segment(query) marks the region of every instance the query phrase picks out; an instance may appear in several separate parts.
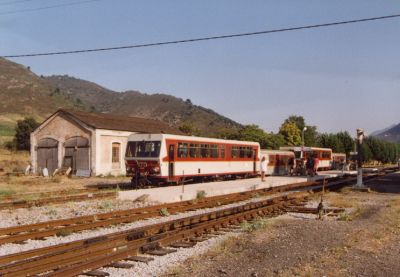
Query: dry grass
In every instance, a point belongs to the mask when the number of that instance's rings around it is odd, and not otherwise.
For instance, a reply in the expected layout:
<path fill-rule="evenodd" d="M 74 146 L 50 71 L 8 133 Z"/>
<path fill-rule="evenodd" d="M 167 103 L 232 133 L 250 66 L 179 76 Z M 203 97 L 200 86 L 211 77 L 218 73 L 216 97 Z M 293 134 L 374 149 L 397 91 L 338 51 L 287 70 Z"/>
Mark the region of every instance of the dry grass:
<path fill-rule="evenodd" d="M 4 175 L 4 174 L 14 172 L 24 172 L 26 167 L 29 163 L 30 158 L 29 153 L 28 151 L 16 151 L 18 152 L 2 149 L 0 147 L 0 168 L 4 171 L 0 173 Z"/>
<path fill-rule="evenodd" d="M 396 237 L 400 236 L 400 198 L 396 198 L 391 200 L 387 205 L 379 210 L 373 217 L 373 219 L 369 219 L 372 223 L 370 227 L 357 230 L 351 235 L 349 237 L 348 244 L 352 247 L 374 254 L 378 254 L 383 249 Z"/>
<path fill-rule="evenodd" d="M 71 194 L 76 193 L 76 190 L 83 189 L 88 185 L 92 184 L 105 183 L 103 182 L 110 183 L 128 182 L 129 178 L 121 179 L 123 178 L 112 178 L 106 179 L 97 177 L 85 178 L 69 178 L 65 176 L 58 176 L 50 178 L 49 177 L 31 176 L 0 176 L 0 191 L 5 190 L 12 189 L 12 194 L 34 193 L 53 192 L 62 190 L 63 191 L 70 191 Z"/>
<path fill-rule="evenodd" d="M 324 195 L 324 201 L 328 202 L 331 206 L 343 208 L 356 208 L 357 206 L 356 202 L 350 197 L 344 197 L 344 195 L 340 193 L 331 192 Z"/>

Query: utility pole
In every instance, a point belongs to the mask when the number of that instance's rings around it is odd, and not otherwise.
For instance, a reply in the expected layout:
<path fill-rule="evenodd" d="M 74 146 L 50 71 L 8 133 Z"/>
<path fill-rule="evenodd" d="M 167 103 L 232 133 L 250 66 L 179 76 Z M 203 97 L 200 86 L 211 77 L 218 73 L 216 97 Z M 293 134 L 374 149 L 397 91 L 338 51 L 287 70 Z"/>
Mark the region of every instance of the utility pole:
<path fill-rule="evenodd" d="M 364 188 L 363 179 L 362 181 L 363 175 L 362 165 L 363 159 L 363 151 L 362 147 L 364 136 L 364 130 L 362 129 L 357 129 L 357 182 L 356 187 L 359 188 Z"/>
<path fill-rule="evenodd" d="M 301 152 L 301 156 L 299 157 L 303 158 L 304 156 L 304 148 L 305 144 L 304 133 L 307 129 L 306 125 L 302 130 L 302 143 Z"/>

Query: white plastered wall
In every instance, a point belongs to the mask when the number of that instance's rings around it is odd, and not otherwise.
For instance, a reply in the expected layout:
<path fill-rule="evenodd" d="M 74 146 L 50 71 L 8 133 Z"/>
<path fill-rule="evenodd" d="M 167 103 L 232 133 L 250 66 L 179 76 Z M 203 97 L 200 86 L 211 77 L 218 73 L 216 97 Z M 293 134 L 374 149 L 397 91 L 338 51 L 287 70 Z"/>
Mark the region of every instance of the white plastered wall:
<path fill-rule="evenodd" d="M 92 171 L 94 175 L 108 175 L 110 174 L 116 176 L 121 175 L 125 175 L 126 173 L 125 161 L 124 160 L 126 148 L 128 137 L 133 132 L 121 131 L 117 131 L 100 129 L 96 129 L 95 134 L 92 138 L 93 146 L 94 144 L 92 157 L 95 165 L 95 170 Z M 120 143 L 120 150 L 119 165 L 113 164 L 112 161 L 112 143 Z"/>

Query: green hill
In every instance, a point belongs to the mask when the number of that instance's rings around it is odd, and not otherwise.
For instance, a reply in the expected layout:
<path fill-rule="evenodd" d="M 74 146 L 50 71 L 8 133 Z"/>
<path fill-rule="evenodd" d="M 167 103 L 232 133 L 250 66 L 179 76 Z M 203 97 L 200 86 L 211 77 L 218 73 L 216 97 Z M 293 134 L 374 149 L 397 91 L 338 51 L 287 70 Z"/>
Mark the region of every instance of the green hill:
<path fill-rule="evenodd" d="M 240 124 L 216 113 L 212 110 L 192 104 L 190 100 L 185 100 L 166 94 L 147 94 L 136 91 L 116 92 L 100 86 L 92 82 L 67 76 L 52 76 L 46 77 L 38 76 L 25 66 L 0 58 L 0 136 L 11 136 L 17 120 L 27 116 L 32 116 L 41 121 L 61 107 L 97 112 L 111 113 L 149 118 L 157 118 L 177 127 L 184 125 L 198 131 L 200 135 L 212 136 L 223 130 L 241 128 Z"/>

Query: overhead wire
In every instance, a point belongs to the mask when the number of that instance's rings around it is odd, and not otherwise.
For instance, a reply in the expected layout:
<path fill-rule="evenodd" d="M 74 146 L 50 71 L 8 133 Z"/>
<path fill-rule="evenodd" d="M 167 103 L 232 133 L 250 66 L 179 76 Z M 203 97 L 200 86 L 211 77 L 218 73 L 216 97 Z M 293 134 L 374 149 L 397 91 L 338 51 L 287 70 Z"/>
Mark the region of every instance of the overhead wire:
<path fill-rule="evenodd" d="M 48 52 L 25 54 L 8 55 L 4 55 L 1 57 L 8 58 L 34 57 L 43 56 L 61 55 L 72 54 L 85 53 L 117 50 L 139 48 L 160 46 L 176 44 L 189 43 L 204 41 L 224 39 L 241 37 L 250 36 L 263 35 L 282 32 L 294 31 L 308 29 L 327 27 L 334 26 L 357 23 L 381 20 L 391 19 L 400 17 L 400 14 L 393 14 L 382 16 L 340 21 L 325 23 L 292 27 L 260 31 L 252 32 L 231 34 L 196 38 L 176 40 L 160 42 L 148 43 L 120 46 L 98 48 L 88 49 L 74 50 L 64 51 Z"/>
<path fill-rule="evenodd" d="M 103 0 L 84 0 L 82 1 L 77 1 L 73 2 L 65 3 L 54 5 L 45 6 L 34 8 L 21 9 L 17 10 L 2 12 L 0 12 L 0 15 L 7 15 L 14 14 L 31 12 L 44 10 L 62 7 L 79 5 L 94 2 L 101 1 Z M 28 1 L 30 0 L 25 0 Z"/>
<path fill-rule="evenodd" d="M 0 6 L 10 5 L 22 3 L 27 2 L 34 1 L 32 0 L 20 0 L 16 1 L 12 1 L 4 2 L 0 2 Z"/>

